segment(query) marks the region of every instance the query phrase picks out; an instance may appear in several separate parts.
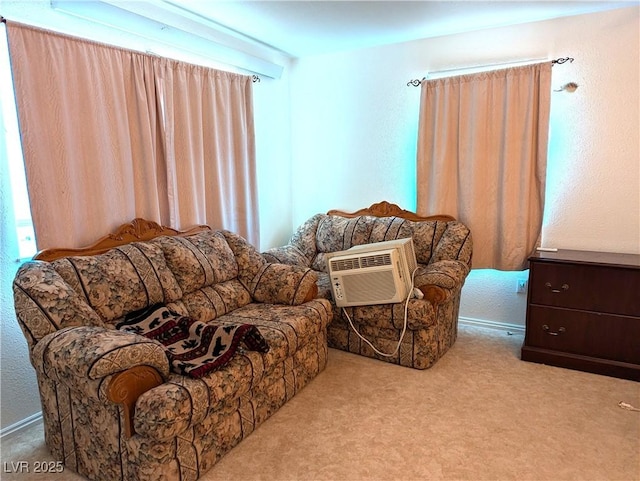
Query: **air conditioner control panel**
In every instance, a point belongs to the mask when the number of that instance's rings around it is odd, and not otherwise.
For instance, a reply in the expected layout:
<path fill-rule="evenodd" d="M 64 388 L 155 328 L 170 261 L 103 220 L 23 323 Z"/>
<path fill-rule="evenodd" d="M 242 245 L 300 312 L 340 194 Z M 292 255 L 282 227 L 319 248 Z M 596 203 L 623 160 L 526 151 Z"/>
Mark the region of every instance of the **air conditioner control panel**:
<path fill-rule="evenodd" d="M 336 301 L 344 299 L 344 292 L 342 286 L 342 284 L 339 277 L 333 277 L 331 280 L 332 284 L 332 288 L 334 296 L 334 300 Z"/>

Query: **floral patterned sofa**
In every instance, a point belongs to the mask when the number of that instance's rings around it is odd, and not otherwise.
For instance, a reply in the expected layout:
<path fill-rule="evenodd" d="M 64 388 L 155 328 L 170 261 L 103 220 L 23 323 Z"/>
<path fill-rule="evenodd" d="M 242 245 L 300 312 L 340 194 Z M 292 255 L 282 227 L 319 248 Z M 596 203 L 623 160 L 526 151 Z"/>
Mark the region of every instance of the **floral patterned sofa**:
<path fill-rule="evenodd" d="M 326 254 L 347 249 L 353 246 L 409 237 L 413 237 L 418 265 L 414 285 L 424 293 L 424 299 L 411 299 L 408 304 L 408 321 L 407 330 L 397 354 L 392 357 L 381 356 L 352 331 L 343 310 L 333 305 L 334 312 L 333 319 L 328 328 L 328 343 L 331 347 L 417 369 L 430 368 L 456 341 L 461 290 L 471 267 L 472 249 L 472 238 L 468 227 L 449 216 L 422 217 L 384 201 L 353 213 L 348 213 L 335 210 L 325 214 L 317 214 L 298 228 L 287 245 L 271 249 L 262 253 L 269 262 L 290 264 L 314 269 L 318 276 L 319 296 L 328 299 L 332 298 L 326 263 Z M 404 327 L 404 303 L 346 307 L 347 313 L 358 331 L 383 353 L 393 353 Z"/>
<path fill-rule="evenodd" d="M 326 328 L 332 314 L 329 301 L 316 298 L 316 274 L 307 268 L 269 264 L 245 239 L 226 231 L 213 231 L 204 225 L 182 233 L 139 218 L 89 248 L 44 251 L 19 269 L 14 282 L 15 311 L 30 350 L 30 360 L 36 371 L 43 411 L 46 444 L 56 459 L 63 461 L 66 467 L 92 480 L 194 480 L 210 468 L 224 455 L 322 371 L 327 361 Z M 115 329 L 128 315 L 158 304 L 175 314 L 225 330 L 231 326 L 254 326 L 268 345 L 268 353 L 239 347 L 235 355 L 217 369 L 197 378 L 172 371 L 164 345 L 137 333 Z"/>

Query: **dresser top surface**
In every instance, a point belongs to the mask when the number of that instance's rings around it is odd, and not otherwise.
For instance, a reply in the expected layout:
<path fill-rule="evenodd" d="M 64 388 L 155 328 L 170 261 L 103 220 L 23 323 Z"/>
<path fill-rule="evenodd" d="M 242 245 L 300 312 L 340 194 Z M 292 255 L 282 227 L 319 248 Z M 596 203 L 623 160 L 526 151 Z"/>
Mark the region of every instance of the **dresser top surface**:
<path fill-rule="evenodd" d="M 529 258 L 529 262 L 569 263 L 607 265 L 635 268 L 640 268 L 640 254 L 613 253 L 609 252 L 588 251 L 561 249 L 551 252 L 547 251 L 538 251 Z"/>

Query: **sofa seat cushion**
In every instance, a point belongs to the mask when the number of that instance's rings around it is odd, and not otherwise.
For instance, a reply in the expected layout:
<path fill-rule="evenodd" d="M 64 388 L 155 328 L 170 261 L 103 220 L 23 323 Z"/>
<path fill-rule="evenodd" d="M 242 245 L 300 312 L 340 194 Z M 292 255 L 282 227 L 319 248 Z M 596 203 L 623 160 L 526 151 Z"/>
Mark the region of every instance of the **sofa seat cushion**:
<path fill-rule="evenodd" d="M 128 313 L 159 303 L 169 303 L 181 298 L 183 293 L 176 279 L 166 263 L 162 250 L 156 245 L 146 242 L 138 242 L 114 248 L 103 254 L 91 256 L 80 256 L 63 258 L 50 263 L 60 275 L 95 311 L 109 325 L 113 328 L 113 323 Z"/>
<path fill-rule="evenodd" d="M 237 324 L 247 323 L 258 326 L 261 333 L 269 345 L 269 353 L 261 354 L 249 352 L 244 354 L 253 358 L 262 357 L 264 364 L 264 370 L 268 372 L 272 367 L 295 353 L 298 349 L 319 336 L 327 327 L 333 313 L 332 312 L 330 303 L 322 298 L 297 306 L 255 303 L 250 304 L 218 319 L 219 322 Z"/>
<path fill-rule="evenodd" d="M 217 370 L 232 358 L 241 345 L 247 350 L 254 350 L 265 353 L 270 349 L 256 326 L 248 324 L 222 324 L 215 322 L 208 323 L 199 321 L 190 316 L 185 316 L 169 309 L 163 305 L 157 305 L 127 315 L 123 323 L 116 325 L 118 329 L 144 336 L 162 345 L 170 362 L 172 371 L 195 378 L 200 378 L 210 372 Z"/>
<path fill-rule="evenodd" d="M 297 306 L 252 303 L 219 318 L 214 322 L 222 324 L 256 324 L 269 346 L 269 353 L 263 353 L 238 349 L 235 356 L 220 369 L 198 379 L 172 374 L 165 383 L 143 394 L 136 404 L 135 423 L 136 433 L 160 439 L 169 438 L 202 421 L 208 413 L 237 402 L 238 398 L 248 393 L 266 379 L 284 375 L 284 366 L 303 353 L 308 346 L 326 337 L 324 333 L 332 315 L 330 303 L 322 298 Z"/>

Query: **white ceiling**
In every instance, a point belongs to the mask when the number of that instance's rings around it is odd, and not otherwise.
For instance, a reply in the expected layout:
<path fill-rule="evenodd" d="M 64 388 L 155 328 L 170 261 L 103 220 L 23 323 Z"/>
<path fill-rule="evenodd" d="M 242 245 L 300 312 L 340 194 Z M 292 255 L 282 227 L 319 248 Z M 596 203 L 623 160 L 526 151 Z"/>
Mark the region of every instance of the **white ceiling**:
<path fill-rule="evenodd" d="M 294 57 L 300 57 L 368 47 L 509 25 L 637 5 L 639 0 L 613 1 L 473 1 L 374 1 L 318 0 L 305 1 L 251 0 L 160 0 L 161 3 L 180 8 L 228 28 L 243 37 L 247 37 Z"/>

